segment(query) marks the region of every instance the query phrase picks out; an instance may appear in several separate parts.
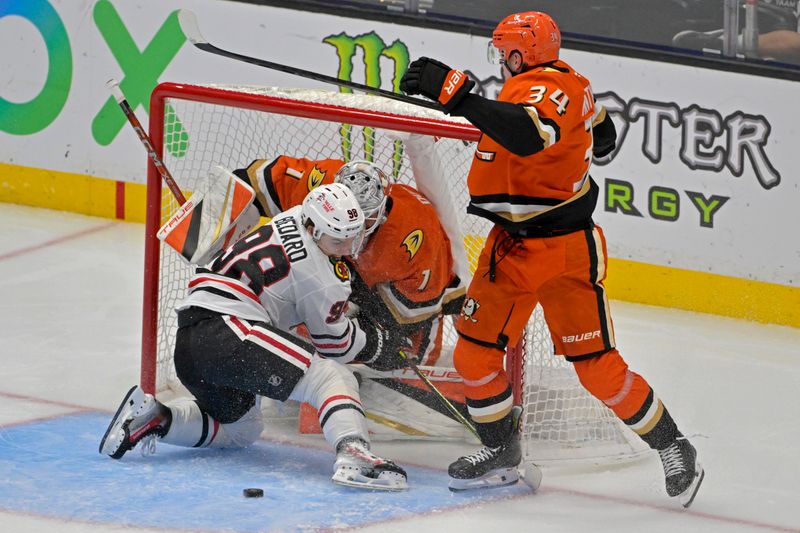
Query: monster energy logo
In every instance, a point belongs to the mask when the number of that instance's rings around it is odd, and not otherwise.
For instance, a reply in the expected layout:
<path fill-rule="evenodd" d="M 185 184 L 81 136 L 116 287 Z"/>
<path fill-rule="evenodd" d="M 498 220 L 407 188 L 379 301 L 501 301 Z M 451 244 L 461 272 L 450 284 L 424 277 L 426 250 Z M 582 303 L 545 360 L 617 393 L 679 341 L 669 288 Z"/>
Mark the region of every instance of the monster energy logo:
<path fill-rule="evenodd" d="M 322 41 L 333 46 L 336 50 L 339 61 L 338 78 L 353 82 L 354 59 L 361 48 L 365 78 L 365 85 L 377 88 L 381 86 L 382 78 L 381 58 L 387 58 L 392 61 L 393 67 L 391 82 L 393 92 L 399 92 L 399 83 L 409 64 L 409 52 L 407 47 L 401 40 L 396 40 L 387 46 L 384 40 L 374 32 L 353 37 L 343 33 L 327 37 Z M 353 157 L 355 133 L 351 124 L 341 124 L 340 131 L 342 140 L 343 160 L 350 161 Z M 363 158 L 372 162 L 375 156 L 374 152 L 375 132 L 372 127 L 364 127 L 361 131 L 364 150 Z M 392 173 L 395 178 L 399 175 L 403 152 L 402 141 L 394 141 L 392 160 Z M 341 87 L 339 92 L 352 93 L 352 89 L 348 87 Z"/>

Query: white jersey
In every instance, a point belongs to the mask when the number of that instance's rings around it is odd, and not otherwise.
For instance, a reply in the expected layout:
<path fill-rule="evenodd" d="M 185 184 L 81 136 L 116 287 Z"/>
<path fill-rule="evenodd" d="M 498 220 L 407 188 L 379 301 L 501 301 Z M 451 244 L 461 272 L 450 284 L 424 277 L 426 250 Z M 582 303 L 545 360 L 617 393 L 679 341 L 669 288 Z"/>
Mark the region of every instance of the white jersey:
<path fill-rule="evenodd" d="M 188 284 L 189 294 L 177 308 L 179 310 L 194 306 L 249 320 L 266 322 L 284 331 L 290 331 L 293 327 L 304 324 L 311 336 L 311 340 L 320 355 L 349 363 L 366 345 L 366 336 L 357 323 L 344 316 L 351 290 L 349 269 L 343 261 L 333 259 L 324 254 L 300 223 L 301 207 L 297 206 L 276 216 L 271 222 L 234 244 L 208 266 L 198 268 Z"/>

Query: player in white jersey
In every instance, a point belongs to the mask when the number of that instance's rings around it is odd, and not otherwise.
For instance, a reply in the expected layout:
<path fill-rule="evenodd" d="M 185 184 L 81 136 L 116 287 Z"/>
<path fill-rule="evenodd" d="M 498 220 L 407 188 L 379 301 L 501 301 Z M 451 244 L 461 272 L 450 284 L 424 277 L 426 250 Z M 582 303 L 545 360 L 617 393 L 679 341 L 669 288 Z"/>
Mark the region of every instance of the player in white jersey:
<path fill-rule="evenodd" d="M 345 367 L 333 361 L 385 364 L 387 358 L 398 357 L 395 340 L 374 325 L 345 317 L 350 288 L 349 271 L 339 257 L 352 254 L 360 248 L 365 218 L 353 193 L 345 185 L 335 184 L 318 187 L 308 195 L 302 204 L 277 216 L 272 221 L 233 245 L 190 279 L 188 296 L 178 307 L 178 327 L 174 359 L 178 378 L 197 400 L 182 399 L 164 405 L 138 387 L 133 387 L 121 404 L 100 444 L 100 452 L 118 459 L 144 439 L 148 447 L 156 437 L 169 444 L 198 447 L 240 447 L 252 444 L 263 430 L 258 397 L 262 396 L 281 401 L 289 399 L 308 402 L 317 409 L 325 438 L 337 451 L 333 481 L 340 484 L 386 490 L 404 490 L 407 486 L 404 469 L 371 453 L 367 428 L 355 378 Z M 291 328 L 302 323 L 310 331 L 312 344 L 290 333 Z"/>

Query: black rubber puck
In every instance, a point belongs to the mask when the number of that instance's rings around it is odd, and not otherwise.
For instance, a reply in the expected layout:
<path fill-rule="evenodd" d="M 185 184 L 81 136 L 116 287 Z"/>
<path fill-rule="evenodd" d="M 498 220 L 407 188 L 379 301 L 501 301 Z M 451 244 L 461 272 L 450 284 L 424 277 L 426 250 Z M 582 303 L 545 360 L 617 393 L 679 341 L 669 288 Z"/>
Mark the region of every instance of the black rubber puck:
<path fill-rule="evenodd" d="M 264 492 L 263 489 L 257 488 L 247 488 L 242 491 L 245 498 L 259 498 L 264 496 Z"/>

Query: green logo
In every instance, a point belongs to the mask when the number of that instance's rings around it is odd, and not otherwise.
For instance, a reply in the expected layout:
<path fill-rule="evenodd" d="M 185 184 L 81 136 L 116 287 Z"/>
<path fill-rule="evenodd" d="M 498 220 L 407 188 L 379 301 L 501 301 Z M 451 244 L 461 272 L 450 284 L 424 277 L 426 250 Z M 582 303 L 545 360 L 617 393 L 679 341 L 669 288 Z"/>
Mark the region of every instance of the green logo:
<path fill-rule="evenodd" d="M 647 201 L 649 214 L 653 219 L 671 222 L 677 221 L 681 214 L 680 208 L 681 198 L 679 191 L 668 187 L 651 186 L 648 191 Z M 644 217 L 642 213 L 634 204 L 634 185 L 627 181 L 605 178 L 605 203 L 604 210 L 613 213 L 618 212 L 625 215 L 637 217 Z M 714 228 L 714 217 L 719 209 L 728 201 L 729 197 L 714 195 L 707 197 L 702 193 L 686 190 L 685 193 L 699 213 L 699 226 L 709 228 Z"/>
<path fill-rule="evenodd" d="M 95 6 L 93 14 L 96 25 L 122 70 L 124 75 L 120 81 L 120 88 L 134 111 L 141 104 L 149 113 L 149 97 L 160 76 L 187 40 L 180 28 L 177 17 L 177 11 L 170 14 L 145 49 L 140 51 L 116 10 L 109 0 L 99 0 Z M 109 97 L 92 122 L 92 135 L 99 145 L 109 145 L 125 124 L 126 119 L 113 98 Z M 179 122 L 175 121 L 172 125 L 172 130 L 165 132 L 175 142 L 166 141 L 172 152 L 174 147 L 180 153 L 182 145 L 184 151 L 188 141 L 186 134 Z M 175 116 L 168 108 L 166 113 Z"/>
<path fill-rule="evenodd" d="M 387 46 L 384 40 L 374 32 L 353 37 L 343 33 L 327 37 L 322 41 L 335 47 L 339 61 L 337 77 L 351 82 L 355 66 L 354 62 L 358 49 L 362 51 L 365 85 L 376 88 L 380 87 L 383 77 L 380 58 L 389 58 L 394 66 L 391 75 L 391 83 L 393 92 L 399 92 L 399 83 L 409 64 L 409 52 L 407 47 L 401 40 L 396 40 Z M 342 141 L 343 159 L 347 161 L 353 159 L 354 134 L 352 124 L 342 124 L 340 131 Z M 364 149 L 364 159 L 374 161 L 374 141 L 375 133 L 373 128 L 366 127 L 361 130 Z M 399 174 L 403 151 L 402 141 L 394 141 L 393 162 L 392 172 L 395 177 Z M 352 93 L 353 89 L 341 86 L 340 91 L 346 93 Z"/>
<path fill-rule="evenodd" d="M 64 24 L 50 3 L 44 0 L 12 0 L 0 2 L 0 18 L 12 15 L 22 17 L 34 25 L 45 42 L 49 64 L 46 80 L 42 89 L 32 100 L 22 103 L 13 103 L 0 96 L 0 130 L 14 135 L 28 135 L 41 131 L 52 123 L 64 107 L 70 90 L 72 75 L 72 60 L 70 43 Z"/>

